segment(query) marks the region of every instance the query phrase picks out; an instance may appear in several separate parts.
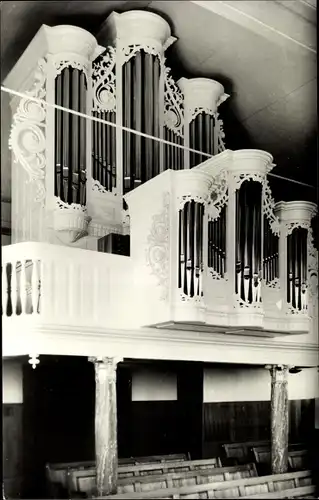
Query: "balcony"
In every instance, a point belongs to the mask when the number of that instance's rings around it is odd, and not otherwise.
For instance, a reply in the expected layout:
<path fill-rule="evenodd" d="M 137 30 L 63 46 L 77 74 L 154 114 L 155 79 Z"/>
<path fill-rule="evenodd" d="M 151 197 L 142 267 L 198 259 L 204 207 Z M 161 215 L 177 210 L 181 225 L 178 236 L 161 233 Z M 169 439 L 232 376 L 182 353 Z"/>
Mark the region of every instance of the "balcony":
<path fill-rule="evenodd" d="M 4 331 L 4 342 L 9 342 L 12 333 L 12 342 L 19 331 L 19 340 L 28 339 L 28 333 L 40 332 L 46 329 L 72 329 L 78 332 L 97 330 L 104 331 L 108 328 L 126 328 L 131 325 L 128 295 L 128 285 L 131 273 L 131 262 L 128 257 L 34 242 L 13 244 L 2 248 L 2 315 Z M 123 303 L 128 314 L 123 315 Z"/>

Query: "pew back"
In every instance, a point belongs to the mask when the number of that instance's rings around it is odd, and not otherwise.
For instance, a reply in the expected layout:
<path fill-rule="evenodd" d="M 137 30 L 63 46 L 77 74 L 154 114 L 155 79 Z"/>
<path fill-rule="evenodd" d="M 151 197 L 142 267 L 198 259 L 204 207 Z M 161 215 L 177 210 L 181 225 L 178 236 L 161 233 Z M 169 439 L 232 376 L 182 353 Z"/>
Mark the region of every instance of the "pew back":
<path fill-rule="evenodd" d="M 304 498 L 313 499 L 318 498 L 315 496 L 316 488 L 313 484 L 309 486 L 306 486 L 290 489 L 268 493 L 263 494 L 246 496 L 241 498 L 258 499 L 269 499 L 271 498 L 276 499 L 283 498 L 287 499 L 294 498 Z"/>
<path fill-rule="evenodd" d="M 307 468 L 307 452 L 304 450 L 297 450 L 293 451 L 288 451 L 288 465 L 290 470 L 301 470 Z M 265 467 L 270 466 L 271 456 L 271 451 L 269 447 L 261 447 L 257 448 L 251 448 L 256 462 L 259 466 Z"/>
<path fill-rule="evenodd" d="M 222 482 L 175 488 L 171 488 L 164 490 L 158 490 L 147 492 L 132 493 L 112 495 L 103 498 L 112 499 L 117 499 L 154 498 L 167 499 L 210 498 L 237 498 L 247 496 L 255 495 L 259 498 L 261 494 L 276 492 L 297 488 L 301 486 L 307 486 L 312 484 L 312 478 L 311 471 L 302 471 L 268 476 L 254 477 L 243 479 Z"/>
<path fill-rule="evenodd" d="M 269 441 L 250 441 L 252 442 L 238 443 L 230 443 L 222 445 L 224 452 L 227 459 L 237 459 L 238 463 L 242 463 L 249 459 L 252 447 L 257 447 L 270 445 Z"/>
<path fill-rule="evenodd" d="M 67 474 L 70 469 L 82 470 L 95 469 L 95 461 L 86 461 L 82 462 L 46 464 L 46 475 L 49 482 L 62 484 L 65 487 L 67 483 Z M 167 455 L 159 455 L 139 457 L 122 458 L 118 460 L 119 467 L 150 463 L 183 462 L 189 460 L 189 454 L 171 454 Z"/>
<path fill-rule="evenodd" d="M 170 473 L 157 475 L 152 475 L 119 479 L 118 484 L 118 493 L 124 493 L 148 491 L 164 488 L 169 488 L 187 486 L 244 478 L 249 477 L 256 477 L 257 475 L 255 464 L 247 464 L 236 466 L 209 469 L 207 470 L 197 470 L 191 471 Z M 69 493 L 78 492 L 85 493 L 90 496 L 94 493 L 96 476 L 95 471 L 81 470 L 70 470 L 68 487 Z"/>

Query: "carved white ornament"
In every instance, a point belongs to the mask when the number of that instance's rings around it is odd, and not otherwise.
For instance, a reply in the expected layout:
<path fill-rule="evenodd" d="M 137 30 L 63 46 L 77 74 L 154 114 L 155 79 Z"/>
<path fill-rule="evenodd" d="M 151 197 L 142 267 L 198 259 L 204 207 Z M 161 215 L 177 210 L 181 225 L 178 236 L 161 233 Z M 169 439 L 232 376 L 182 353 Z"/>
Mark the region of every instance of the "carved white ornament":
<path fill-rule="evenodd" d="M 215 125 L 217 132 L 217 149 L 218 153 L 219 153 L 223 152 L 226 148 L 225 141 L 224 143 L 225 135 L 223 127 L 223 123 L 222 119 L 219 118 L 219 114 L 217 111 L 215 114 Z"/>
<path fill-rule="evenodd" d="M 280 221 L 278 216 L 276 216 L 274 212 L 275 202 L 272 196 L 270 187 L 267 179 L 264 179 L 262 186 L 263 186 L 263 213 L 269 221 L 271 230 L 275 235 L 279 236 L 280 232 Z"/>
<path fill-rule="evenodd" d="M 58 209 L 65 210 L 70 210 L 80 212 L 85 214 L 87 213 L 87 209 L 86 206 L 74 203 L 70 204 L 67 203 L 62 201 L 59 197 L 54 197 L 56 206 Z"/>
<path fill-rule="evenodd" d="M 31 365 L 34 370 L 39 363 L 40 363 L 39 356 L 38 354 L 30 354 L 29 357 L 30 359 L 28 361 Z"/>
<path fill-rule="evenodd" d="M 233 178 L 236 184 L 236 189 L 240 189 L 241 186 L 244 181 L 249 180 L 255 181 L 260 183 L 263 184 L 265 179 L 265 175 L 255 172 L 251 173 L 245 172 L 247 173 L 243 173 L 235 174 Z"/>
<path fill-rule="evenodd" d="M 88 69 L 89 61 L 85 59 L 81 59 L 69 57 L 64 59 L 58 60 L 54 60 L 52 61 L 54 69 L 55 69 L 55 77 L 62 73 L 62 71 L 66 68 L 71 67 L 78 70 L 83 72 L 85 75 L 87 79 L 88 77 Z"/>
<path fill-rule="evenodd" d="M 228 201 L 228 177 L 227 173 L 224 169 L 223 171 L 213 179 L 213 188 L 211 192 L 210 199 L 207 209 L 209 219 L 214 220 L 218 218 L 220 214 L 220 212 L 224 205 L 226 205 Z"/>
<path fill-rule="evenodd" d="M 160 61 L 162 61 L 163 51 L 161 47 L 156 45 L 152 43 L 151 39 L 150 42 L 129 44 L 121 47 L 120 52 L 120 62 L 122 65 L 126 63 L 133 57 L 137 54 L 136 53 L 142 50 L 148 54 L 153 55 L 159 57 Z"/>
<path fill-rule="evenodd" d="M 111 192 L 104 187 L 98 180 L 92 179 L 92 191 L 108 194 L 108 195 L 112 194 L 112 196 L 117 196 L 117 193 L 113 191 L 114 192 Z"/>
<path fill-rule="evenodd" d="M 151 267 L 152 271 L 152 274 L 156 276 L 158 280 L 158 285 L 162 288 L 160 300 L 168 300 L 169 272 L 169 216 L 170 196 L 167 191 L 163 196 L 163 209 L 160 214 L 153 215 L 150 233 L 147 239 L 148 247 L 146 250 L 146 257 L 147 265 Z"/>
<path fill-rule="evenodd" d="M 176 134 L 181 137 L 183 137 L 183 127 L 184 123 L 183 106 L 183 102 L 184 98 L 183 94 L 174 81 L 170 73 L 170 68 L 166 67 L 164 70 L 164 124 L 168 129 L 173 131 Z"/>
<path fill-rule="evenodd" d="M 110 46 L 107 50 L 107 52 L 104 56 L 100 58 L 98 62 L 93 63 L 92 79 L 93 93 L 93 110 L 116 111 L 116 87 L 115 82 L 116 78 L 115 74 L 116 52 L 114 48 Z"/>
<path fill-rule="evenodd" d="M 308 279 L 308 289 L 311 301 L 314 302 L 315 307 L 317 307 L 318 287 L 318 252 L 314 246 L 314 242 L 312 229 L 311 226 L 308 230 L 307 243 L 307 248 L 308 252 L 307 257 Z"/>
<path fill-rule="evenodd" d="M 35 201 L 43 203 L 45 198 L 45 188 L 44 183 L 46 159 L 45 154 L 46 141 L 45 134 L 45 128 L 46 110 L 44 104 L 33 101 L 32 98 L 44 99 L 46 92 L 45 86 L 46 82 L 46 61 L 41 59 L 34 74 L 34 84 L 30 91 L 25 92 L 30 98 L 21 98 L 16 112 L 13 117 L 13 121 L 9 141 L 9 148 L 12 149 L 15 163 L 20 163 L 27 173 L 29 177 L 29 182 L 36 183 L 37 193 Z"/>

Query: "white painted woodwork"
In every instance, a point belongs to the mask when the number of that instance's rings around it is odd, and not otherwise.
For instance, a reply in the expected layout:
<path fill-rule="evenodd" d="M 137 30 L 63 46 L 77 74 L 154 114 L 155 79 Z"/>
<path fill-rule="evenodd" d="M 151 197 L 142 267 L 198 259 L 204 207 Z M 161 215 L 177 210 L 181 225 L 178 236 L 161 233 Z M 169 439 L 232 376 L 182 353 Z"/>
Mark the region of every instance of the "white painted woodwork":
<path fill-rule="evenodd" d="M 2 273 L 3 299 L 4 348 L 5 353 L 26 354 L 30 352 L 74 354 L 97 356 L 100 350 L 130 357 L 152 357 L 156 359 L 186 359 L 251 363 L 248 355 L 256 349 L 255 363 L 288 363 L 288 359 L 295 359 L 301 345 L 300 364 L 317 363 L 318 353 L 313 351 L 317 336 L 317 297 L 318 289 L 317 254 L 313 244 L 310 225 L 316 206 L 307 202 L 278 203 L 275 208 L 266 176 L 274 166 L 272 157 L 268 152 L 253 150 L 225 151 L 189 170 L 189 156 L 185 153 L 184 170 L 167 170 L 161 162 L 159 175 L 125 195 L 129 210 L 123 212 L 122 103 L 122 66 L 140 50 L 159 57 L 161 65 L 159 82 L 161 110 L 160 137 L 164 136 L 164 127 L 175 133 L 186 147 L 189 143 L 189 124 L 199 111 L 215 115 L 217 125 L 214 134 L 217 153 L 224 149 L 222 123 L 217 116 L 217 107 L 229 97 L 218 82 L 206 78 L 180 79 L 178 88 L 165 65 L 165 50 L 175 41 L 167 22 L 157 14 L 135 10 L 120 14 L 114 13 L 106 20 L 98 36 L 104 47 L 87 31 L 73 26 L 42 26 L 5 81 L 7 87 L 28 93 L 28 98 L 13 98 L 11 103 L 13 116 L 10 144 L 13 153 L 12 174 L 12 244 L 2 250 L 2 267 L 11 264 L 14 270 L 9 281 L 6 273 Z M 55 79 L 60 70 L 69 66 L 84 71 L 88 85 L 86 99 L 88 116 L 97 104 L 116 113 L 116 189 L 106 192 L 93 180 L 91 146 L 92 121 L 87 119 L 86 182 L 86 203 L 69 205 L 54 196 L 54 138 L 55 116 L 53 108 L 31 101 L 32 97 L 44 99 L 49 105 L 55 102 Z M 235 294 L 236 216 L 236 193 L 245 179 L 254 180 L 262 185 L 262 214 L 268 216 L 272 233 L 279 235 L 279 279 L 270 286 L 259 276 L 257 294 L 249 304 Z M 179 211 L 191 200 L 204 207 L 202 242 L 195 245 L 196 258 L 202 252 L 203 259 L 197 276 L 198 296 L 188 296 L 178 287 L 179 245 Z M 308 264 L 307 303 L 301 312 L 286 305 L 286 233 L 289 227 L 302 227 L 308 230 L 307 253 Z M 208 221 L 218 220 L 222 208 L 226 208 L 226 274 L 221 276 L 208 267 Z M 97 252 L 97 239 L 111 232 L 130 234 L 130 258 Z M 104 97 L 99 103 L 93 76 L 102 79 Z M 106 74 L 92 64 L 101 53 Z M 7 314 L 8 298 L 13 306 L 12 316 Z M 53 341 L 55 333 L 62 344 Z M 265 337 L 282 337 L 271 341 Z M 190 227 L 186 236 L 190 242 Z"/>

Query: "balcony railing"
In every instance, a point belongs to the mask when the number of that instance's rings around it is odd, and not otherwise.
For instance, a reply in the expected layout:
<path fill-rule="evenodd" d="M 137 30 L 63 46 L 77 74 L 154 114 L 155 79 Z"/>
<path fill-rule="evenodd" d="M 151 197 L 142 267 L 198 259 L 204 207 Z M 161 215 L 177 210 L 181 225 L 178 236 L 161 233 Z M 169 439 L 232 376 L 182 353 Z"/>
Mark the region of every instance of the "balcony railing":
<path fill-rule="evenodd" d="M 127 285 L 130 280 L 131 264 L 129 257 L 121 256 L 40 243 L 29 242 L 11 245 L 2 248 L 2 315 L 5 326 L 11 321 L 31 324 L 44 325 L 68 325 L 79 328 L 90 326 L 91 328 L 124 327 L 128 317 L 121 313 L 120 306 L 127 301 Z"/>

